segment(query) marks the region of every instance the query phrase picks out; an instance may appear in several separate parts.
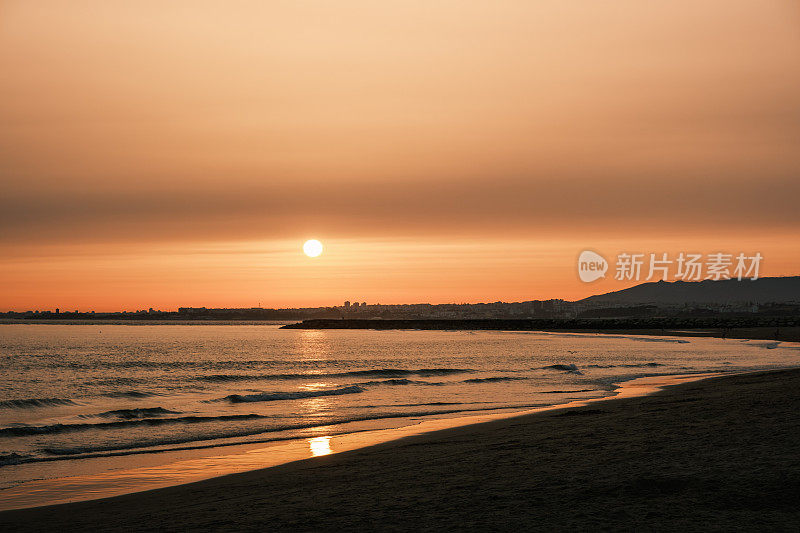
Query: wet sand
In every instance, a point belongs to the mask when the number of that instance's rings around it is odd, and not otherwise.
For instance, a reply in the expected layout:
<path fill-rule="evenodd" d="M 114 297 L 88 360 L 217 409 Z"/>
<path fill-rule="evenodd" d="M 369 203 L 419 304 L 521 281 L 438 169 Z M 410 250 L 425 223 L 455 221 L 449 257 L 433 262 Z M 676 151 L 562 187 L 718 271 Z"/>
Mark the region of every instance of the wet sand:
<path fill-rule="evenodd" d="M 583 530 L 679 529 L 688 530 L 798 530 L 800 515 L 800 369 L 719 377 L 675 386 L 649 396 L 609 400 L 575 408 L 564 409 L 423 434 L 362 449 L 204 481 L 108 499 L 0 513 L 0 528 L 10 531 L 340 530 L 346 528 L 393 530 L 469 529 L 530 530 L 574 529 Z"/>

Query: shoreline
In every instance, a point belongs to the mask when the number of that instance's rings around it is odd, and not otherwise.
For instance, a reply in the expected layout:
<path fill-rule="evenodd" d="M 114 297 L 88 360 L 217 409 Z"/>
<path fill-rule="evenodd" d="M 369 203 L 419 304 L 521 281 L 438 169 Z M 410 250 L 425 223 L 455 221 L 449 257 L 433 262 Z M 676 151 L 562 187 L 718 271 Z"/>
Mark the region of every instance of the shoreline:
<path fill-rule="evenodd" d="M 561 333 L 694 337 L 708 337 L 759 340 L 772 340 L 784 342 L 800 342 L 800 328 L 794 320 L 783 319 L 771 325 L 747 324 L 752 321 L 709 319 L 673 320 L 638 319 L 422 319 L 310 319 L 282 326 L 281 329 L 305 329 L 336 330 L 361 329 L 376 330 L 425 330 L 448 331 L 495 331 Z"/>
<path fill-rule="evenodd" d="M 800 342 L 800 328 L 796 319 L 782 320 L 774 325 L 742 325 L 720 326 L 713 320 L 698 319 L 699 326 L 692 322 L 661 324 L 655 321 L 627 320 L 620 321 L 606 320 L 606 325 L 600 327 L 602 319 L 585 319 L 577 328 L 571 320 L 529 319 L 477 319 L 473 320 L 405 319 L 319 319 L 297 320 L 249 320 L 243 319 L 221 320 L 158 320 L 50 319 L 27 320 L 23 319 L 0 319 L 0 325 L 72 325 L 177 326 L 278 326 L 282 329 L 361 329 L 384 330 L 494 331 L 628 335 L 690 337 L 705 337 L 759 340 L 771 340 L 785 342 Z"/>
<path fill-rule="evenodd" d="M 490 410 L 462 416 L 425 417 L 418 422 L 392 428 L 333 433 L 324 431 L 325 426 L 320 426 L 319 437 L 282 439 L 272 442 L 242 443 L 174 450 L 176 452 L 190 452 L 188 458 L 151 466 L 128 467 L 100 473 L 35 480 L 0 491 L 0 512 L 89 501 L 184 485 L 236 474 L 275 467 L 324 455 L 349 452 L 425 434 L 547 412 L 586 406 L 596 402 L 644 396 L 675 385 L 725 375 L 721 373 L 696 373 L 649 376 L 616 383 L 615 389 L 605 396 L 524 409 L 512 408 L 502 411 Z M 192 458 L 192 452 L 207 453 L 214 450 L 228 451 L 220 455 L 202 455 Z M 158 453 L 176 454 L 171 450 Z"/>
<path fill-rule="evenodd" d="M 613 398 L 591 405 L 515 417 L 418 435 L 359 449 L 183 485 L 100 500 L 0 513 L 0 524 L 17 531 L 78 530 L 115 531 L 267 529 L 274 530 L 340 530 L 346 528 L 407 530 L 432 529 L 577 529 L 625 530 L 638 529 L 733 530 L 795 529 L 800 513 L 795 501 L 800 489 L 800 459 L 795 452 L 800 432 L 800 368 L 726 375 L 676 385 L 645 396 Z"/>

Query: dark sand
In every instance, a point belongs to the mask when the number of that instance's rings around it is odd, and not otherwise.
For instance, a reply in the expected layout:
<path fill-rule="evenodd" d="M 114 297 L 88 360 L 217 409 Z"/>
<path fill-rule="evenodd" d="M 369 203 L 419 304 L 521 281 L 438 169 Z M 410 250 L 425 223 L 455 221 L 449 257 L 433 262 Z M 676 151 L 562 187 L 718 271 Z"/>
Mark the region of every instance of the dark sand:
<path fill-rule="evenodd" d="M 543 530 L 763 530 L 796 531 L 800 528 L 800 369 L 721 377 L 676 386 L 647 397 L 604 401 L 584 407 L 513 418 L 437 432 L 353 451 L 191 484 L 102 500 L 0 513 L 0 531 L 45 531 L 326 530 Z"/>

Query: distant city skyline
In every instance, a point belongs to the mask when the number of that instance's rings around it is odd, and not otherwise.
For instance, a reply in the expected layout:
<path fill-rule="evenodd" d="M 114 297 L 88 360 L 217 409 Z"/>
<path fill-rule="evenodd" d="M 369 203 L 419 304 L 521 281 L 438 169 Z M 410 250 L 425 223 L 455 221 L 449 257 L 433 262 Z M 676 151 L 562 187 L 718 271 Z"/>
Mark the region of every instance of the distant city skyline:
<path fill-rule="evenodd" d="M 328 311 L 333 311 L 335 316 L 369 316 L 380 317 L 385 312 L 399 312 L 417 318 L 444 310 L 453 317 L 461 317 L 473 314 L 479 309 L 482 315 L 537 316 L 551 314 L 570 316 L 592 309 L 612 308 L 654 304 L 664 309 L 685 310 L 697 305 L 701 308 L 753 313 L 758 312 L 763 304 L 787 304 L 794 308 L 800 307 L 800 276 L 760 278 L 756 281 L 730 279 L 721 281 L 705 280 L 701 282 L 645 282 L 626 289 L 605 293 L 601 292 L 584 299 L 571 301 L 563 298 L 502 301 L 432 303 L 428 302 L 409 302 L 386 304 L 379 302 L 358 302 L 347 300 L 337 305 L 316 305 L 301 307 L 264 307 L 260 305 L 239 307 L 185 306 L 164 309 L 151 307 L 142 309 L 90 310 L 51 308 L 6 311 L 8 318 L 20 315 L 30 316 L 99 315 L 164 315 L 189 317 L 211 315 L 222 318 L 227 314 L 233 315 L 252 314 L 251 318 L 264 318 L 259 312 L 276 312 L 299 311 L 298 318 L 313 316 L 316 310 L 323 316 L 330 316 Z"/>

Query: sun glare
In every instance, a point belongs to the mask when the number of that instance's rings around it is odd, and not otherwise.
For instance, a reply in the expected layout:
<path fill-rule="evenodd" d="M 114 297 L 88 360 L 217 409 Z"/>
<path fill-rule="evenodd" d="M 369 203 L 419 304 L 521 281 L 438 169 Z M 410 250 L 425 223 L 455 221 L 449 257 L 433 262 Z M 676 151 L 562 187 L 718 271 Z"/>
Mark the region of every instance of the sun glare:
<path fill-rule="evenodd" d="M 311 453 L 313 457 L 327 455 L 333 452 L 330 446 L 330 436 L 322 436 L 308 439 L 308 441 Z"/>
<path fill-rule="evenodd" d="M 310 257 L 315 257 L 320 256 L 323 250 L 323 246 L 321 242 L 317 240 L 313 239 L 305 242 L 303 246 L 303 250 L 306 255 Z"/>

